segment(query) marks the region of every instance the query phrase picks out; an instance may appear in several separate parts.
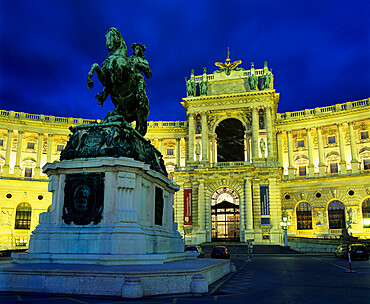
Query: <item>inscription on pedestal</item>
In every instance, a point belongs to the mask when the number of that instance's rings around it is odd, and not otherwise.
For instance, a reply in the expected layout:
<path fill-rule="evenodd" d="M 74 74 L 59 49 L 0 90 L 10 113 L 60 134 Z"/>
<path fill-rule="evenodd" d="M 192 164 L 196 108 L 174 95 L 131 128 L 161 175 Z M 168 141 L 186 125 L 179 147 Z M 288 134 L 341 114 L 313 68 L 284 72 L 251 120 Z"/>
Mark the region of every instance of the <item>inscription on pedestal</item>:
<path fill-rule="evenodd" d="M 62 219 L 68 225 L 72 222 L 77 225 L 87 225 L 92 222 L 96 225 L 101 221 L 104 204 L 104 173 L 94 173 L 84 174 L 70 174 L 66 175 L 65 194 Z"/>

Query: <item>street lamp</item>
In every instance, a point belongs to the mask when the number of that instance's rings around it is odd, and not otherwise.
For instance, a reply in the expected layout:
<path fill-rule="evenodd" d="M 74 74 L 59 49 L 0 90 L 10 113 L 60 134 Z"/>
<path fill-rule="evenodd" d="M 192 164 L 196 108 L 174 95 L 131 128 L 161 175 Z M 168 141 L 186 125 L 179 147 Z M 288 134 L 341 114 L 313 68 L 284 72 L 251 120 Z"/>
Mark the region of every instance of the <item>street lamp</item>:
<path fill-rule="evenodd" d="M 290 222 L 288 222 L 288 217 L 286 212 L 284 210 L 282 220 L 280 223 L 280 225 L 284 231 L 284 247 L 288 247 L 288 240 L 287 231 L 287 227 L 290 226 Z"/>

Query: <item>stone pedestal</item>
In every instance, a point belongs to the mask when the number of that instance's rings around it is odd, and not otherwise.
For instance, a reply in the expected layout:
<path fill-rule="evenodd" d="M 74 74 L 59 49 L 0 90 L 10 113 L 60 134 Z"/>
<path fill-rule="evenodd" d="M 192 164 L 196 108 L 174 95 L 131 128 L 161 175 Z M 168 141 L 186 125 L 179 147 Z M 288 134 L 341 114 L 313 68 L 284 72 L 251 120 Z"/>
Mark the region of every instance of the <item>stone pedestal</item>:
<path fill-rule="evenodd" d="M 115 265 L 144 264 L 157 264 L 186 258 L 183 240 L 177 230 L 177 224 L 173 222 L 173 193 L 179 189 L 162 174 L 151 169 L 149 164 L 126 157 L 114 158 L 96 158 L 68 160 L 48 164 L 44 167 L 44 171 L 49 177 L 49 189 L 53 194 L 52 211 L 40 215 L 40 223 L 31 236 L 28 254 L 13 254 L 15 263 L 51 263 Z"/>

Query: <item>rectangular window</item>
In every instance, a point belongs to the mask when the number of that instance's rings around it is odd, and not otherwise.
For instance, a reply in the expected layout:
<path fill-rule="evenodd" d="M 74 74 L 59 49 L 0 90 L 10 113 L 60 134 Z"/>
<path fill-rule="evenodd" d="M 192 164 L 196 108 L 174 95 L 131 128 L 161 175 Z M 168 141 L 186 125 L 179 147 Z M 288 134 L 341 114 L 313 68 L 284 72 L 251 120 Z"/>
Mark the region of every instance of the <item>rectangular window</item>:
<path fill-rule="evenodd" d="M 298 140 L 298 147 L 304 147 L 304 140 Z"/>
<path fill-rule="evenodd" d="M 63 151 L 64 149 L 64 145 L 57 145 L 57 151 Z"/>
<path fill-rule="evenodd" d="M 368 139 L 369 137 L 368 131 L 362 131 L 361 134 L 361 139 Z"/>
<path fill-rule="evenodd" d="M 34 145 L 36 145 L 32 142 L 28 142 L 27 145 L 27 149 L 34 149 Z"/>
<path fill-rule="evenodd" d="M 3 141 L 4 143 L 3 139 L 0 139 L 0 146 L 3 146 Z"/>
<path fill-rule="evenodd" d="M 370 160 L 364 160 L 364 170 L 369 170 L 370 168 Z"/>
<path fill-rule="evenodd" d="M 306 166 L 300 166 L 299 169 L 299 176 L 306 176 Z"/>
<path fill-rule="evenodd" d="M 32 177 L 32 168 L 25 168 L 25 177 Z"/>
<path fill-rule="evenodd" d="M 330 173 L 338 173 L 338 165 L 337 163 L 334 163 L 330 164 Z"/>
<path fill-rule="evenodd" d="M 174 149 L 167 149 L 167 155 L 173 155 L 174 153 Z"/>
<path fill-rule="evenodd" d="M 329 136 L 328 139 L 328 143 L 331 144 L 335 143 L 335 136 Z"/>
<path fill-rule="evenodd" d="M 261 211 L 261 215 L 270 215 L 269 210 L 269 186 L 267 185 L 260 185 L 260 195 Z"/>
<path fill-rule="evenodd" d="M 163 216 L 164 202 L 163 193 L 163 189 L 159 188 L 160 187 L 155 187 L 155 213 L 154 217 L 155 217 L 154 221 L 155 225 L 162 225 Z"/>

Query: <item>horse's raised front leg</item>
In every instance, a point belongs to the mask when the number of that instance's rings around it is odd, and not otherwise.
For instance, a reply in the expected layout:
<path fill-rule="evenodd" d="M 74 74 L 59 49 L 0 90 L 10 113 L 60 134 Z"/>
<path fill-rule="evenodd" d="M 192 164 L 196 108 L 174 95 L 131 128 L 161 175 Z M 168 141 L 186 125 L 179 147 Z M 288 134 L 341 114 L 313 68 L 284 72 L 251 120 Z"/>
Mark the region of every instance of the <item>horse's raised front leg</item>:
<path fill-rule="evenodd" d="M 87 88 L 90 89 L 94 87 L 94 84 L 92 79 L 94 71 L 95 71 L 99 70 L 100 72 L 99 64 L 95 63 L 91 66 L 91 68 L 87 75 L 88 76 L 87 83 Z"/>

